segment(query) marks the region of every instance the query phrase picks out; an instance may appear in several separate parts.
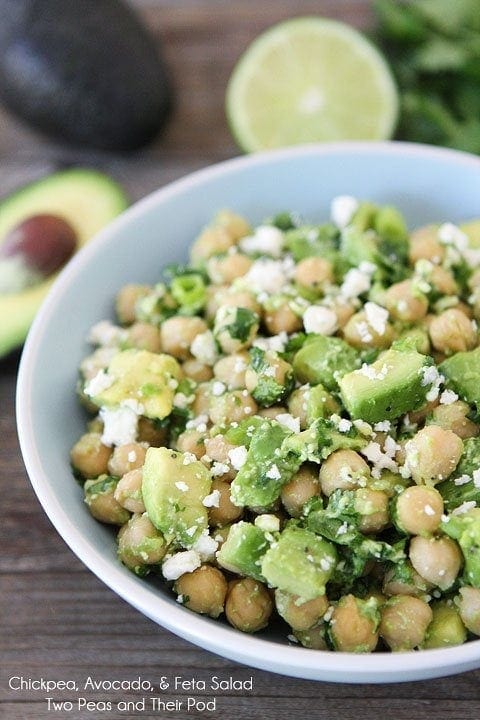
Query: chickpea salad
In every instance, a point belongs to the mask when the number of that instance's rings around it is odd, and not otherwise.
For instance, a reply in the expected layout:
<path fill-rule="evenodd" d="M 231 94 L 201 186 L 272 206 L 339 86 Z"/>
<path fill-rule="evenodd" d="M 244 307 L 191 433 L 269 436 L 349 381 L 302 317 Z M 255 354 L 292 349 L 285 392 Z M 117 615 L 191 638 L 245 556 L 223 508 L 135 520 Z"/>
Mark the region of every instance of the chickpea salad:
<path fill-rule="evenodd" d="M 102 320 L 88 333 L 92 351 L 81 363 L 77 395 L 90 414 L 85 433 L 70 450 L 73 473 L 83 486 L 86 506 L 96 520 L 117 527 L 118 559 L 135 574 L 162 577 L 178 602 L 190 610 L 227 621 L 241 632 L 256 633 L 273 621 L 281 624 L 289 641 L 314 649 L 360 652 L 426 649 L 460 644 L 480 633 L 480 351 L 477 321 L 480 316 L 480 223 L 429 225 L 409 232 L 399 210 L 342 195 L 332 200 L 330 217 L 323 225 L 307 224 L 293 213 L 281 213 L 255 228 L 232 211 L 221 211 L 193 242 L 188 266 L 167 266 L 154 286 L 130 284 L 120 289 L 115 299 L 116 321 Z"/>

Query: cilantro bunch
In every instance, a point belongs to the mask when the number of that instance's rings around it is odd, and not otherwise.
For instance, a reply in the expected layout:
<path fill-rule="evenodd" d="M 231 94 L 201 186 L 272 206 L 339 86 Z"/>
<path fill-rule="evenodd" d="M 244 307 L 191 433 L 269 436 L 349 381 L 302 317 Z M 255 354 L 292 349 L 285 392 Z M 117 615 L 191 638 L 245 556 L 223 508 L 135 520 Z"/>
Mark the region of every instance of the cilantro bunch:
<path fill-rule="evenodd" d="M 403 139 L 452 147 L 480 154 L 480 0 L 373 0 L 377 21 L 375 38 L 392 66 L 401 94 L 401 116 L 397 135 Z"/>

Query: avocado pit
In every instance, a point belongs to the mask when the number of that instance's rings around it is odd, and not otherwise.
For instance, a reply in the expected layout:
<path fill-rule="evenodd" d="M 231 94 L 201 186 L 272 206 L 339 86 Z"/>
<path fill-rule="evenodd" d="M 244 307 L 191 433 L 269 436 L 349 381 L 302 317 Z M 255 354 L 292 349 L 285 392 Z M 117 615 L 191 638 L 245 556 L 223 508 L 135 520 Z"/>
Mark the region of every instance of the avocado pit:
<path fill-rule="evenodd" d="M 47 214 L 39 214 L 30 217 L 17 225 L 8 233 L 0 247 L 0 293 L 13 294 L 21 291 L 26 288 L 40 283 L 54 273 L 62 268 L 75 252 L 78 242 L 77 234 L 71 225 L 65 220 L 59 216 Z"/>

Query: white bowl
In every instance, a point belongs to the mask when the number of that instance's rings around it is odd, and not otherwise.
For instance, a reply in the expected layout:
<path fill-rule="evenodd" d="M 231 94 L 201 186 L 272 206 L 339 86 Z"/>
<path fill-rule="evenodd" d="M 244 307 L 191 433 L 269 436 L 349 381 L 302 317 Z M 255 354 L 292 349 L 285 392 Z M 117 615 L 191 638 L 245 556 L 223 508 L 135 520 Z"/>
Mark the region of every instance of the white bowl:
<path fill-rule="evenodd" d="M 37 316 L 25 346 L 18 378 L 18 428 L 23 456 L 35 492 L 57 530 L 80 559 L 113 590 L 150 619 L 199 646 L 245 664 L 290 676 L 349 683 L 374 683 L 414 680 L 451 674 L 480 666 L 480 640 L 451 648 L 396 654 L 378 653 L 363 655 L 315 651 L 289 645 L 285 638 L 270 631 L 255 635 L 245 635 L 219 622 L 195 614 L 180 606 L 162 585 L 137 578 L 117 561 L 113 531 L 92 519 L 82 501 L 82 491 L 72 477 L 69 462 L 69 449 L 85 429 L 85 416 L 76 399 L 75 386 L 78 364 L 88 351 L 84 338 L 89 328 L 100 319 L 112 316 L 112 298 L 125 282 L 154 282 L 164 264 L 186 260 L 189 243 L 219 208 L 227 207 L 245 214 L 255 223 L 283 209 L 299 211 L 307 220 L 318 221 L 327 218 L 330 201 L 335 195 L 348 194 L 400 207 L 411 226 L 436 221 L 458 221 L 480 216 L 480 160 L 466 154 L 418 145 L 395 143 L 345 143 L 302 147 L 236 159 L 208 168 L 159 190 L 128 210 L 74 257 L 58 279 Z"/>

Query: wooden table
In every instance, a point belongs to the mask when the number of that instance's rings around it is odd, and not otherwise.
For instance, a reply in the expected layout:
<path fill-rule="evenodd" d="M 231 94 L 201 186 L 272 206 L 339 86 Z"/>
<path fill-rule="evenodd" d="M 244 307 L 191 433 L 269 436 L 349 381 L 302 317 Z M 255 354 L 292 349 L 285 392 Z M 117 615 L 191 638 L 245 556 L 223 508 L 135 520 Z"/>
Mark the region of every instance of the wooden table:
<path fill-rule="evenodd" d="M 45 718 L 155 717 L 184 719 L 192 717 L 250 720 L 300 718 L 305 715 L 326 720 L 383 719 L 386 715 L 398 719 L 466 720 L 480 718 L 480 671 L 434 681 L 380 686 L 319 683 L 292 679 L 243 667 L 199 649 L 156 626 L 116 596 L 76 559 L 46 518 L 26 478 L 17 443 L 14 413 L 14 395 L 18 357 L 17 353 L 0 363 L 0 481 L 1 485 L 0 556 L 0 717 L 6 720 L 38 720 Z M 272 23 L 295 14 L 323 14 L 351 22 L 361 28 L 368 27 L 370 17 L 368 0 L 271 0 L 265 3 L 249 0 L 136 0 L 140 13 L 162 44 L 175 81 L 177 100 L 175 113 L 163 138 L 143 152 L 127 157 L 81 151 L 46 141 L 5 114 L 0 114 L 0 194 L 55 168 L 74 163 L 88 164 L 107 170 L 115 176 L 135 199 L 194 169 L 237 154 L 224 120 L 223 99 L 226 81 L 237 57 L 254 36 Z M 175 675 L 202 680 L 214 675 L 243 681 L 253 675 L 253 691 L 220 693 L 214 711 L 141 713 L 141 709 L 120 713 L 83 709 L 48 711 L 45 691 L 8 689 L 9 677 L 75 680 L 82 686 L 88 676 L 98 681 L 105 679 L 132 679 L 139 676 L 154 681 Z M 88 699 L 139 700 L 140 692 L 79 692 Z M 57 700 L 69 700 L 73 692 L 56 690 L 50 694 Z M 195 694 L 209 701 L 213 693 L 200 691 Z M 185 701 L 188 689 L 174 694 Z"/>

